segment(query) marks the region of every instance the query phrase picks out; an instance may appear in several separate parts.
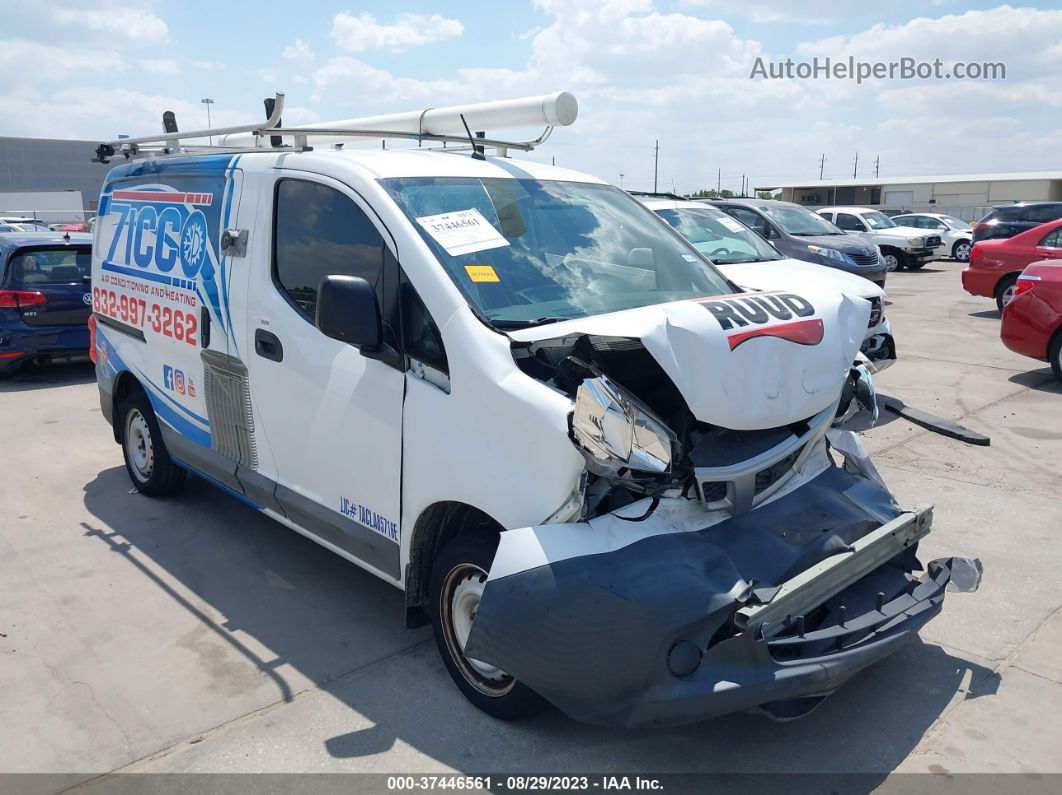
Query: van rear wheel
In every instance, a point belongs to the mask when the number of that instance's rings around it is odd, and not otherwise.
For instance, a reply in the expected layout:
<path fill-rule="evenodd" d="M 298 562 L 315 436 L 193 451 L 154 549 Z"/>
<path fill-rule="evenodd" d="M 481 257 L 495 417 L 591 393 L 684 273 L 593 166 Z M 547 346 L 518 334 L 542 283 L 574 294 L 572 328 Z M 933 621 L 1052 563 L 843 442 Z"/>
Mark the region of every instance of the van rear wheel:
<path fill-rule="evenodd" d="M 126 468 L 132 482 L 141 493 L 151 496 L 163 496 L 176 493 L 183 487 L 187 472 L 172 460 L 163 441 L 157 418 L 146 395 L 142 392 L 136 392 L 123 400 L 119 409 L 119 416 L 121 420 L 121 440 Z"/>
<path fill-rule="evenodd" d="M 466 535 L 454 538 L 444 546 L 433 565 L 430 583 L 430 613 L 436 643 L 444 664 L 458 688 L 472 704 L 493 717 L 505 720 L 515 720 L 541 710 L 547 703 L 533 691 L 500 669 L 486 662 L 467 657 L 464 651 L 487 579 L 497 546 L 497 538 L 479 535 Z"/>

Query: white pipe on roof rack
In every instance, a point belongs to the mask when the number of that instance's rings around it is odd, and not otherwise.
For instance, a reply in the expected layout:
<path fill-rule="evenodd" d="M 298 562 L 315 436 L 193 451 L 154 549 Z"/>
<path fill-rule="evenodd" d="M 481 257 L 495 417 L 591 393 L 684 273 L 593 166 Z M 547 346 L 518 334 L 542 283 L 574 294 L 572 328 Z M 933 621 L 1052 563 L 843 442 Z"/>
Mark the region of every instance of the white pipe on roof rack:
<path fill-rule="evenodd" d="M 566 91 L 559 91 L 546 95 L 397 113 L 302 125 L 298 128 L 306 130 L 319 129 L 325 130 L 340 129 L 434 135 L 465 135 L 465 127 L 461 119 L 463 115 L 471 132 L 509 128 L 539 126 L 568 126 L 576 120 L 579 106 L 574 95 Z M 247 134 L 224 135 L 220 143 L 225 146 L 253 146 L 255 136 Z M 326 144 L 332 141 L 326 137 L 314 138 L 315 143 Z M 271 130 L 271 135 L 285 135 L 285 129 Z"/>

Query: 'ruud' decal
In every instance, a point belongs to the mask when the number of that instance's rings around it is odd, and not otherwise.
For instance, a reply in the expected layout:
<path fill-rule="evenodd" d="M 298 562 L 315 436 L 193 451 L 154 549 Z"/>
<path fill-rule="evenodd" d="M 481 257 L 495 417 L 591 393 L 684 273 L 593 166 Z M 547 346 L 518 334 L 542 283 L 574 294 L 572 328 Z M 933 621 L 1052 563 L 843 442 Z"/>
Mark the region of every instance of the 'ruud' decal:
<path fill-rule="evenodd" d="M 748 328 L 728 336 L 731 351 L 749 339 L 757 337 L 773 337 L 804 345 L 817 345 L 823 340 L 824 327 L 822 319 L 812 317 L 816 312 L 813 305 L 806 299 L 791 293 L 763 295 L 759 294 L 702 300 L 702 305 L 712 313 L 724 331 Z"/>

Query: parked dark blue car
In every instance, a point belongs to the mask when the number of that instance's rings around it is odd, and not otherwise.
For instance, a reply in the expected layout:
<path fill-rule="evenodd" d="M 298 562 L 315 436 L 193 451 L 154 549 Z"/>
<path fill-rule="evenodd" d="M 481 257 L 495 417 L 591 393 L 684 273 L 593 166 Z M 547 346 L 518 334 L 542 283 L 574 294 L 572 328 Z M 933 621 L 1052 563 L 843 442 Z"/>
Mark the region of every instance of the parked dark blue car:
<path fill-rule="evenodd" d="M 88 360 L 89 335 L 87 321 L 91 311 L 91 236 L 87 234 L 46 232 L 0 232 L 0 376 L 10 373 L 27 361 L 69 361 Z"/>

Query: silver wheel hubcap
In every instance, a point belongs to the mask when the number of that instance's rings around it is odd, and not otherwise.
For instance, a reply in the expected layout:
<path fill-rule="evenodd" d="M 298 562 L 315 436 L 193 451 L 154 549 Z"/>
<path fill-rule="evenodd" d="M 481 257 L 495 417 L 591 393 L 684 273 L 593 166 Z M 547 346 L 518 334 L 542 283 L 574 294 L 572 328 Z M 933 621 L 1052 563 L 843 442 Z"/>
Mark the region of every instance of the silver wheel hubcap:
<path fill-rule="evenodd" d="M 956 252 L 956 258 L 961 261 L 966 261 L 969 257 L 971 247 L 967 244 L 962 244 L 957 247 Z"/>
<path fill-rule="evenodd" d="M 487 573 L 478 567 L 470 564 L 465 564 L 452 569 L 444 582 L 443 595 L 445 612 L 443 616 L 446 641 L 453 657 L 461 669 L 467 681 L 483 694 L 500 697 L 513 688 L 515 681 L 499 668 L 488 663 L 465 656 L 464 652 L 487 579 Z"/>
<path fill-rule="evenodd" d="M 886 270 L 889 272 L 893 272 L 897 270 L 899 266 L 899 259 L 894 255 L 888 254 L 884 256 L 884 261 L 886 265 Z"/>
<path fill-rule="evenodd" d="M 1004 289 L 1001 298 L 1003 306 L 1008 305 L 1013 298 L 1015 290 L 1015 286 L 1013 284 Z"/>
<path fill-rule="evenodd" d="M 145 417 L 135 408 L 129 415 L 126 428 L 125 443 L 129 462 L 139 480 L 145 482 L 150 479 L 153 469 L 154 460 L 153 449 L 149 427 Z"/>

